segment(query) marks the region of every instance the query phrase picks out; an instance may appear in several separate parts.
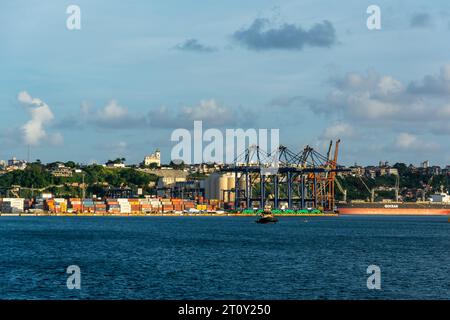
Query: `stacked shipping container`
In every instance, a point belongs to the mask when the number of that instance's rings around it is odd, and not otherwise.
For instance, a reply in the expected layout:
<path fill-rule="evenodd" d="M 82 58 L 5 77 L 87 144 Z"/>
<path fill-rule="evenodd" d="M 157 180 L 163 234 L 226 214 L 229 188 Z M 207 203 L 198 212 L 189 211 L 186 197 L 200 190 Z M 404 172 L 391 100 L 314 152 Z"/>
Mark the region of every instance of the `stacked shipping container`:
<path fill-rule="evenodd" d="M 128 199 L 117 199 L 118 202 L 120 207 L 120 212 L 123 213 L 127 213 L 127 214 L 131 213 L 131 205 L 128 201 Z"/>
<path fill-rule="evenodd" d="M 82 212 L 82 203 L 80 198 L 70 198 L 69 201 L 68 205 L 70 210 L 74 213 L 78 213 Z"/>
<path fill-rule="evenodd" d="M 1 200 L 1 207 L 0 205 L 1 212 L 6 213 L 20 213 L 24 212 L 24 199 L 20 198 L 5 198 Z"/>
<path fill-rule="evenodd" d="M 107 199 L 106 202 L 107 209 L 108 213 L 114 214 L 118 214 L 121 212 L 119 202 L 115 199 Z"/>
<path fill-rule="evenodd" d="M 67 199 L 59 198 L 37 198 L 34 202 L 30 200 L 26 201 L 23 199 L 10 198 L 0 199 L 0 210 L 5 213 L 10 212 L 21 213 L 30 208 L 41 210 L 45 210 L 51 213 L 80 213 L 109 214 L 152 213 L 166 213 L 188 211 L 191 209 L 196 209 L 202 211 L 213 211 L 219 209 L 223 203 L 217 200 L 211 200 L 205 203 L 205 199 L 198 197 L 196 201 L 177 198 L 152 198 L 151 197 L 136 199 L 105 199 L 107 200 L 71 198 Z"/>

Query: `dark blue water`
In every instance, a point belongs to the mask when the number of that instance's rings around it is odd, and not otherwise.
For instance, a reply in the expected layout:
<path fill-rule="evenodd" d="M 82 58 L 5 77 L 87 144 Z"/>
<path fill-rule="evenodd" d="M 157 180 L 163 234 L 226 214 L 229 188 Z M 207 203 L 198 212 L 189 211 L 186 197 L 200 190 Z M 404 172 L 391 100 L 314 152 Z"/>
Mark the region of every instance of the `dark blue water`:
<path fill-rule="evenodd" d="M 0 217 L 0 299 L 450 299 L 450 225 L 445 217 L 343 217 L 281 218 L 277 225 L 259 225 L 254 223 L 254 218 L 230 217 L 139 217 L 132 218 L 82 217 Z M 366 268 L 373 264 L 381 267 L 381 290 L 368 290 Z M 68 290 L 66 268 L 70 265 L 78 265 L 81 269 L 81 290 Z"/>

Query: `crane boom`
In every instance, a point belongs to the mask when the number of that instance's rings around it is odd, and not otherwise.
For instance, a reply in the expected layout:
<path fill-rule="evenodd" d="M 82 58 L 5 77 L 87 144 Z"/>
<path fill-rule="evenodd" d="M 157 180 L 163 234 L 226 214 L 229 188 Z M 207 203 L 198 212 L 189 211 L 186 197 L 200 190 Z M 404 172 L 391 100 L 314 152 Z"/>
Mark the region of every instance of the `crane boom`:
<path fill-rule="evenodd" d="M 330 155 L 331 157 L 331 153 L 333 141 L 331 139 L 327 153 L 327 161 L 331 162 L 329 161 L 331 161 Z"/>
<path fill-rule="evenodd" d="M 339 138 L 336 142 L 334 156 L 333 163 L 334 161 L 334 168 L 336 168 L 338 156 L 339 150 L 339 146 L 341 141 Z"/>
<path fill-rule="evenodd" d="M 335 197 L 335 188 L 336 172 L 335 170 L 337 166 L 337 162 L 339 150 L 340 139 L 338 139 L 335 144 L 333 159 L 334 160 L 330 161 L 330 156 L 332 145 L 332 140 L 330 143 L 329 149 L 327 157 L 328 163 L 328 165 L 332 171 L 329 173 L 328 180 L 328 185 L 329 189 L 328 194 L 328 200 L 329 205 L 328 210 L 332 210 L 334 209 Z"/>

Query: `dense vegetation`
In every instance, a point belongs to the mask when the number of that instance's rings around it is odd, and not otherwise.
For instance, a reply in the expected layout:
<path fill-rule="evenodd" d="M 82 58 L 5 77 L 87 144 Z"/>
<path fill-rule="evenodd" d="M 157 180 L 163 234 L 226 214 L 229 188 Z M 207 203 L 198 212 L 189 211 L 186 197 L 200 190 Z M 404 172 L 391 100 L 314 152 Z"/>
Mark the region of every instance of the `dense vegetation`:
<path fill-rule="evenodd" d="M 393 199 L 395 194 L 393 190 L 387 191 L 379 190 L 384 187 L 386 188 L 395 187 L 397 178 L 393 175 L 386 175 L 373 178 L 348 176 L 338 178 L 344 190 L 347 190 L 347 200 L 361 199 L 362 200 L 369 199 L 371 195 L 369 191 L 374 188 L 377 189 L 376 194 L 376 199 L 388 198 Z M 393 166 L 399 171 L 399 183 L 400 195 L 405 196 L 408 190 L 420 189 L 424 189 L 427 196 L 440 190 L 442 186 L 445 190 L 449 190 L 450 184 L 450 178 L 447 174 L 435 175 L 425 173 L 415 172 L 411 171 L 404 163 L 398 163 Z M 336 192 L 337 199 L 342 199 L 342 194 L 337 187 Z M 365 183 L 369 190 L 364 185 Z M 415 200 L 413 197 L 411 200 Z"/>

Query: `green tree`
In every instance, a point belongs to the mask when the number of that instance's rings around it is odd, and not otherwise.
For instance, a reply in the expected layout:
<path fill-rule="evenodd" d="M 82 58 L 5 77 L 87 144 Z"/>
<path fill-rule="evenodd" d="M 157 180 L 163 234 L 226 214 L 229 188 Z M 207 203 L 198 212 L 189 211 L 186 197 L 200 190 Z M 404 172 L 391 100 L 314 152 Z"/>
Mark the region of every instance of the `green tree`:
<path fill-rule="evenodd" d="M 171 167 L 174 169 L 178 170 L 182 170 L 185 168 L 185 164 L 184 161 L 178 161 L 180 162 L 176 161 L 178 162 L 171 161 L 169 165 Z"/>
<path fill-rule="evenodd" d="M 79 168 L 79 165 L 77 164 L 73 161 L 68 161 L 64 163 L 65 166 L 71 168 Z"/>
<path fill-rule="evenodd" d="M 404 163 L 395 163 L 393 167 L 397 169 L 400 176 L 401 176 L 407 173 L 408 169 L 407 165 Z"/>

